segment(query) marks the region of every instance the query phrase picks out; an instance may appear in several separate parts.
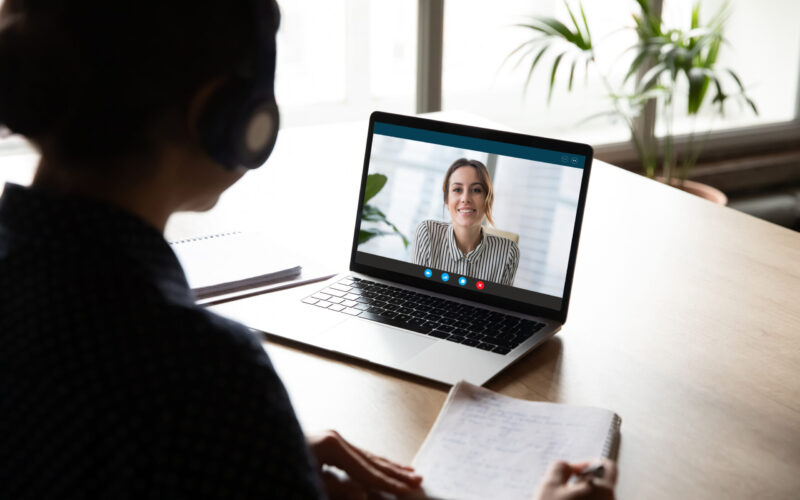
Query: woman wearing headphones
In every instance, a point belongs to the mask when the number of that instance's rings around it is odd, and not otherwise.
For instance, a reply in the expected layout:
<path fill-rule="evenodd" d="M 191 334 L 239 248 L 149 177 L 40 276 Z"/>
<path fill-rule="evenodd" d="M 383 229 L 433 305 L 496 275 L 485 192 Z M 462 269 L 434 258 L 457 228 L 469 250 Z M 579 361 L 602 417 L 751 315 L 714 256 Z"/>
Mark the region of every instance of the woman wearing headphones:
<path fill-rule="evenodd" d="M 42 156 L 31 187 L 5 185 L 0 206 L 0 498 L 314 498 L 380 491 L 402 494 L 418 487 L 422 479 L 411 470 L 357 448 L 332 431 L 308 439 L 303 435 L 284 388 L 258 340 L 245 327 L 197 307 L 178 261 L 161 234 L 170 216 L 177 211 L 210 209 L 224 190 L 269 157 L 279 124 L 273 89 L 278 11 L 273 0 L 167 0 L 107 1 L 5 0 L 0 11 L 0 125 L 26 137 Z M 346 471 L 349 482 L 327 472 L 326 464 Z"/>
<path fill-rule="evenodd" d="M 170 215 L 180 210 L 205 210 L 213 206 L 221 193 L 269 155 L 277 126 L 273 87 L 278 10 L 273 1 L 140 1 L 134 2 L 5 0 L 0 13 L 0 124 L 26 137 L 42 155 L 31 188 L 7 184 L 0 200 L 0 468 L 0 498 L 314 498 L 355 488 L 403 493 L 419 485 L 421 478 L 408 469 L 360 450 L 332 431 L 305 440 L 286 393 L 260 343 L 245 327 L 198 308 L 177 260 L 161 234 Z M 332 464 L 346 471 L 354 482 L 341 483 L 319 467 Z"/>
<path fill-rule="evenodd" d="M 493 188 L 488 170 L 484 164 L 476 160 L 462 158 L 455 161 L 446 171 L 442 187 L 444 204 L 448 209 L 452 222 L 448 223 L 427 219 L 417 226 L 412 253 L 412 263 L 478 279 L 509 285 L 513 284 L 519 261 L 519 247 L 513 240 L 485 233 L 482 226 L 484 218 L 492 223 Z"/>

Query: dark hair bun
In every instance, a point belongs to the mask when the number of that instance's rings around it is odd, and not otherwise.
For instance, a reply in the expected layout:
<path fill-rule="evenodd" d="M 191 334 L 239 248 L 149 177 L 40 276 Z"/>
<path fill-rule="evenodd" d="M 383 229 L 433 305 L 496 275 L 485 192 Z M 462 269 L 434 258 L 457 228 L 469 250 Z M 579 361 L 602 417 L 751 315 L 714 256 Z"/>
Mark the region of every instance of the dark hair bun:
<path fill-rule="evenodd" d="M 16 133 L 34 137 L 49 132 L 63 115 L 69 90 L 66 86 L 71 79 L 65 75 L 75 75 L 77 69 L 64 56 L 69 54 L 67 47 L 61 44 L 55 26 L 42 25 L 34 26 L 23 15 L 10 16 L 0 27 L 0 123 Z M 44 37 L 33 35 L 46 29 L 50 36 Z"/>
<path fill-rule="evenodd" d="M 240 74 L 253 66 L 256 44 L 252 0 L 138 0 L 134 2 L 107 0 L 3 0 L 0 20 L 0 124 L 39 143 L 43 153 L 72 164 L 87 163 L 101 165 L 114 158 L 144 153 L 165 142 L 193 140 L 185 117 L 192 98 L 203 85 Z M 277 29 L 279 19 L 276 7 L 264 21 Z"/>

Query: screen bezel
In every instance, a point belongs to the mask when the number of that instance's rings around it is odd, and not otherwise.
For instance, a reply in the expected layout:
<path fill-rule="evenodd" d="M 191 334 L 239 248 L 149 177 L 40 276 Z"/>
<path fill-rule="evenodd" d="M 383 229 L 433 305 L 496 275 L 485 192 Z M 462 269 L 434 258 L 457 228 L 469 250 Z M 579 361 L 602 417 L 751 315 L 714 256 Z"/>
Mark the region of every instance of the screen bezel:
<path fill-rule="evenodd" d="M 350 270 L 401 283 L 408 285 L 526 314 L 545 317 L 564 323 L 566 320 L 583 217 L 593 156 L 593 150 L 590 145 L 566 141 L 440 121 L 377 111 L 370 115 L 369 125 L 359 198 L 357 206 L 356 221 L 350 260 Z M 425 278 L 413 276 L 355 262 L 358 249 L 358 238 L 361 225 L 361 208 L 363 204 L 371 154 L 374 126 L 376 122 L 391 124 L 495 141 L 577 155 L 581 155 L 585 158 L 567 269 L 564 292 L 559 310 L 544 307 L 500 297 L 481 292 L 447 286 Z"/>

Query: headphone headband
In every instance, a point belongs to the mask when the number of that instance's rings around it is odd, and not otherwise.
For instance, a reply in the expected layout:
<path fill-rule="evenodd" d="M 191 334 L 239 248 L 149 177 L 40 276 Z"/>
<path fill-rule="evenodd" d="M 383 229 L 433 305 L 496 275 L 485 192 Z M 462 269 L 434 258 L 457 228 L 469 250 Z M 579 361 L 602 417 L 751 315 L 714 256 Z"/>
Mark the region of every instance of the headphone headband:
<path fill-rule="evenodd" d="M 280 13 L 274 0 L 249 0 L 255 22 L 255 36 L 256 48 L 251 73 L 233 76 L 213 93 L 200 119 L 200 139 L 211 156 L 224 167 L 231 170 L 241 167 L 253 169 L 262 165 L 270 155 L 277 139 L 279 124 L 279 115 L 274 93 L 274 80 L 276 61 L 275 35 L 273 31 Z"/>

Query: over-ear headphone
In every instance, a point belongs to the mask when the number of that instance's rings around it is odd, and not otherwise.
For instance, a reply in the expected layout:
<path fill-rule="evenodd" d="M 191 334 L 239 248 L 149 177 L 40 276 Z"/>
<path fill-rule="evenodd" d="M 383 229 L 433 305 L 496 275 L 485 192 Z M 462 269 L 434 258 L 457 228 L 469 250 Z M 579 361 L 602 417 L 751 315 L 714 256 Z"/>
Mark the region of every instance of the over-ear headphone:
<path fill-rule="evenodd" d="M 274 0 L 250 0 L 254 14 L 256 42 L 255 58 L 251 68 L 244 69 L 232 77 L 213 93 L 199 119 L 199 134 L 201 142 L 211 156 L 227 169 L 232 170 L 238 167 L 257 168 L 267 160 L 276 142 L 279 125 L 279 114 L 274 93 L 274 80 L 276 61 L 275 34 L 273 30 L 279 14 Z M 270 15 L 274 21 L 270 22 Z"/>

